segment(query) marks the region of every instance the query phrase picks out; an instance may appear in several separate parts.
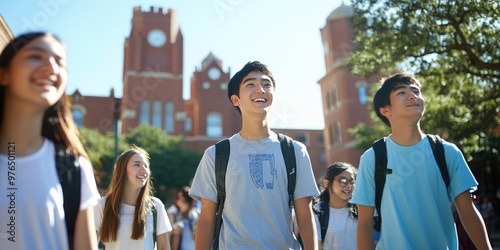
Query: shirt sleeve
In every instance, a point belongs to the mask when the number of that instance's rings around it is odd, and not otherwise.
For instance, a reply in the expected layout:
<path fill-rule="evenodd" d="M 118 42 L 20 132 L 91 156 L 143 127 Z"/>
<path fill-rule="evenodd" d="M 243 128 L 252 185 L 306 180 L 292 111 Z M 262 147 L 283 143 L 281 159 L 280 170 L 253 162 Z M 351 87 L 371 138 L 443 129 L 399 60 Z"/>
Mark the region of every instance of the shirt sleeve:
<path fill-rule="evenodd" d="M 356 187 L 354 188 L 353 195 L 351 201 L 353 203 L 360 205 L 375 207 L 375 181 L 374 177 L 375 161 L 374 152 L 372 148 L 370 148 L 361 156 L 360 160 L 360 164 L 358 170 L 358 174 L 356 178 Z"/>
<path fill-rule="evenodd" d="M 81 172 L 81 197 L 80 206 L 79 210 L 84 210 L 97 204 L 99 198 L 101 197 L 98 191 L 95 180 L 91 163 L 84 157 L 80 155 L 79 160 Z"/>
<path fill-rule="evenodd" d="M 196 171 L 189 194 L 192 197 L 197 200 L 204 198 L 208 199 L 214 202 L 217 202 L 217 193 L 215 175 L 215 146 L 211 146 L 205 151 L 203 156 Z"/>
<path fill-rule="evenodd" d="M 156 234 L 157 236 L 168 232 L 172 231 L 172 227 L 167 215 L 165 207 L 163 203 L 158 198 L 154 197 L 153 198 L 154 202 L 155 202 L 157 214 L 157 219 Z"/>
<path fill-rule="evenodd" d="M 297 165 L 297 169 L 296 186 L 294 194 L 294 198 L 295 200 L 306 197 L 314 197 L 320 194 L 315 180 L 309 155 L 308 154 L 307 149 L 304 144 L 294 141 L 294 149 Z"/>

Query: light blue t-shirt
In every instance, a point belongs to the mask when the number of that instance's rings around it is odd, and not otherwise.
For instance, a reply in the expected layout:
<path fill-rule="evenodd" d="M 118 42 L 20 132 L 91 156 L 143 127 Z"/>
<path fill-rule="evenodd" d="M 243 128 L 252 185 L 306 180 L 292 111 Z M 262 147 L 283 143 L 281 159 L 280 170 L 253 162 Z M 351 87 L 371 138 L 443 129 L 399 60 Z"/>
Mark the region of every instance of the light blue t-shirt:
<path fill-rule="evenodd" d="M 237 134 L 230 138 L 230 155 L 227 168 L 225 184 L 226 196 L 222 217 L 223 221 L 220 234 L 219 249 L 223 250 L 228 249 L 248 250 L 259 249 L 300 249 L 300 245 L 293 235 L 292 228 L 292 220 L 288 197 L 288 183 L 287 172 L 282 153 L 280 143 L 275 133 L 272 133 L 270 137 L 259 140 L 248 140 Z M 211 146 L 205 152 L 201 160 L 194 178 L 190 195 L 197 199 L 204 198 L 217 202 L 217 195 L 214 165 L 215 155 L 215 147 Z M 294 141 L 294 149 L 297 166 L 296 184 L 294 199 L 317 196 L 319 192 L 315 181 L 306 147 L 302 143 Z"/>
<path fill-rule="evenodd" d="M 413 146 L 402 146 L 397 144 L 388 137 L 386 142 L 387 152 L 387 168 L 392 170 L 392 174 L 387 174 L 382 199 L 381 211 L 383 219 L 380 238 L 376 249 L 458 249 L 458 242 L 456 230 L 450 204 L 458 195 L 467 190 L 476 190 L 477 183 L 459 149 L 453 144 L 443 141 L 445 156 L 450 177 L 450 185 L 447 191 L 438 166 L 432 152 L 427 136 Z M 351 202 L 362 205 L 375 207 L 374 152 L 371 147 L 361 156 L 356 185 Z"/>

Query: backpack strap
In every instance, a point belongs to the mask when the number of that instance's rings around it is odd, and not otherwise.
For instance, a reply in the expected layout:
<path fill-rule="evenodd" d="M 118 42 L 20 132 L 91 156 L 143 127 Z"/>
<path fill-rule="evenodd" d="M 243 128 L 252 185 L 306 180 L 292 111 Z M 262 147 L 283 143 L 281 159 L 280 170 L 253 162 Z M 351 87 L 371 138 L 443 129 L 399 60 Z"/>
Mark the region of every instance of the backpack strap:
<path fill-rule="evenodd" d="M 294 194 L 296 182 L 296 161 L 293 143 L 293 140 L 289 137 L 281 133 L 277 133 L 279 142 L 280 140 L 281 149 L 285 163 L 287 171 L 288 187 L 289 202 L 289 206 L 291 207 L 294 199 Z"/>
<path fill-rule="evenodd" d="M 321 242 L 323 243 L 325 238 L 328 227 L 329 219 L 329 203 L 324 201 L 319 204 L 321 213 L 320 212 L 318 216 L 319 220 L 321 233 Z"/>
<path fill-rule="evenodd" d="M 218 249 L 219 242 L 219 238 L 222 222 L 222 213 L 224 208 L 225 196 L 225 179 L 228 161 L 229 160 L 230 148 L 229 139 L 225 139 L 218 142 L 215 146 L 216 150 L 215 159 L 215 174 L 217 193 L 217 208 L 215 224 L 214 231 L 214 238 L 212 244 L 212 249 Z"/>
<path fill-rule="evenodd" d="M 392 170 L 388 171 L 387 166 L 387 159 L 386 140 L 386 136 L 374 142 L 372 147 L 374 151 L 375 157 L 375 206 L 378 214 L 375 218 L 375 222 L 374 226 L 375 230 L 380 231 L 382 218 L 381 213 L 381 202 L 384 188 L 386 180 L 386 174 L 392 172 Z"/>
<path fill-rule="evenodd" d="M 156 239 L 157 221 L 157 211 L 156 206 L 153 200 L 151 200 L 151 207 L 153 218 L 153 245 L 154 247 L 156 243 Z"/>
<path fill-rule="evenodd" d="M 432 152 L 433 150 L 434 157 L 439 167 L 441 175 L 446 186 L 447 190 L 448 190 L 450 183 L 450 179 L 446 161 L 445 156 L 444 147 L 442 141 L 442 139 L 437 135 L 432 135 L 428 134 L 427 137 L 431 146 Z"/>
<path fill-rule="evenodd" d="M 67 151 L 67 147 L 62 143 L 55 142 L 56 154 L 56 168 L 63 193 L 63 203 L 65 214 L 65 221 L 70 249 L 73 249 L 73 244 L 76 219 L 79 211 L 81 195 L 81 171 L 79 163 L 75 156 L 71 151 Z"/>

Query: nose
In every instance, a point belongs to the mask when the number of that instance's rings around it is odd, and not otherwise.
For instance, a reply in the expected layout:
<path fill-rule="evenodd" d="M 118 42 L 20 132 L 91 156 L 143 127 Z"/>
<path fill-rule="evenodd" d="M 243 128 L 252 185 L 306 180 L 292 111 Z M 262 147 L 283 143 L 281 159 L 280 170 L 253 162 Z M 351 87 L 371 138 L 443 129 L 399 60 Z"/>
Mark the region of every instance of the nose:
<path fill-rule="evenodd" d="M 61 67 L 56 59 L 57 58 L 55 58 L 51 56 L 46 61 L 43 66 L 44 66 L 44 70 L 47 70 L 45 71 L 52 74 L 56 74 L 56 75 L 60 72 L 61 68 Z"/>
<path fill-rule="evenodd" d="M 256 88 L 256 92 L 259 93 L 264 93 L 265 91 L 265 89 L 263 85 L 262 84 L 258 84 Z"/>

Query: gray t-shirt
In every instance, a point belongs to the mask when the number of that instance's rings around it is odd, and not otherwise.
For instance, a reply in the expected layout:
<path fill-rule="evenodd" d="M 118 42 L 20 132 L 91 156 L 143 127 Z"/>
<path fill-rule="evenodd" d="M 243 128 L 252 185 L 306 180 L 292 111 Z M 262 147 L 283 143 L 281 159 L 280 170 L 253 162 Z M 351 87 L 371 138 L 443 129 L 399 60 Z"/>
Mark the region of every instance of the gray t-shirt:
<path fill-rule="evenodd" d="M 276 134 L 272 133 L 270 137 L 259 140 L 247 140 L 237 134 L 230 138 L 230 154 L 226 176 L 226 195 L 219 244 L 221 250 L 230 249 L 300 249 L 300 245 L 293 235 L 291 212 L 288 202 L 287 173 L 279 142 Z M 215 157 L 215 146 L 211 146 L 205 152 L 196 172 L 190 193 L 195 199 L 205 198 L 217 202 L 217 196 L 214 165 Z M 294 141 L 294 148 L 297 164 L 297 175 L 294 199 L 315 196 L 319 194 L 315 181 L 306 147 L 302 143 Z"/>

